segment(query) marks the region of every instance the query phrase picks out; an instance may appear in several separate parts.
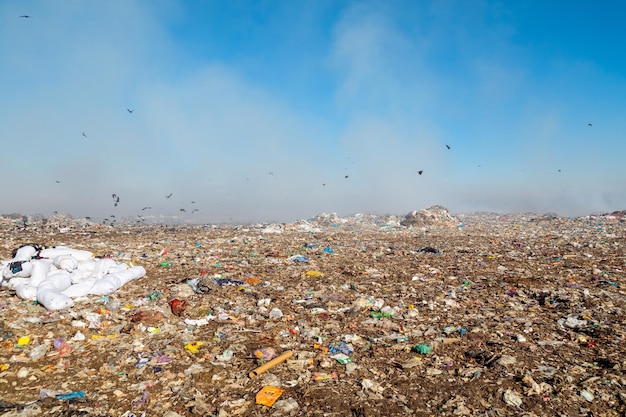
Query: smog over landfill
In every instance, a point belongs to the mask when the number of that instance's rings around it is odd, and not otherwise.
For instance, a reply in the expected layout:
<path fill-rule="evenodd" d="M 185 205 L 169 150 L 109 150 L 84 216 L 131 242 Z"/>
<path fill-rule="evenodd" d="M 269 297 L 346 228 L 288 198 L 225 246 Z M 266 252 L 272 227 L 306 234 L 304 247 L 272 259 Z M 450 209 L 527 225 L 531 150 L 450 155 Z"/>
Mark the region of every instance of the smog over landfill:
<path fill-rule="evenodd" d="M 270 2 L 166 1 L 34 2 L 5 1 L 0 4 L 0 79 L 4 80 L 0 102 L 4 173 L 0 180 L 7 197 L 0 199 L 0 213 L 45 214 L 61 213 L 101 220 L 111 217 L 174 217 L 190 223 L 296 221 L 322 212 L 396 214 L 441 204 L 458 214 L 479 211 L 504 213 L 553 212 L 566 217 L 608 212 L 626 208 L 625 140 L 626 58 L 614 41 L 626 38 L 621 2 L 611 1 L 598 8 L 576 1 L 565 8 L 534 1 L 504 5 L 496 1 L 408 1 Z"/>
<path fill-rule="evenodd" d="M 53 416 L 179 417 L 284 416 L 626 416 L 626 255 L 626 140 L 626 57 L 619 43 L 626 38 L 625 2 L 502 2 L 494 0 L 232 1 L 130 0 L 86 1 L 0 1 L 0 130 L 2 162 L 0 216 L 0 417 Z"/>

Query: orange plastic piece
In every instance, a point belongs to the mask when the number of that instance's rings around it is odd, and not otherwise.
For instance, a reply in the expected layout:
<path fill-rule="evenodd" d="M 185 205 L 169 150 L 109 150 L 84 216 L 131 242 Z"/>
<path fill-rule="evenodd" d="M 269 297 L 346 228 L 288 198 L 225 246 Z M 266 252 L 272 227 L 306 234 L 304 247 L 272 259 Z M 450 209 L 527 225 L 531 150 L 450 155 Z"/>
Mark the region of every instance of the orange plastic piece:
<path fill-rule="evenodd" d="M 272 407 L 273 405 L 278 399 L 282 394 L 284 390 L 282 388 L 273 386 L 264 386 L 256 395 L 256 404 L 266 405 L 264 406 Z"/>

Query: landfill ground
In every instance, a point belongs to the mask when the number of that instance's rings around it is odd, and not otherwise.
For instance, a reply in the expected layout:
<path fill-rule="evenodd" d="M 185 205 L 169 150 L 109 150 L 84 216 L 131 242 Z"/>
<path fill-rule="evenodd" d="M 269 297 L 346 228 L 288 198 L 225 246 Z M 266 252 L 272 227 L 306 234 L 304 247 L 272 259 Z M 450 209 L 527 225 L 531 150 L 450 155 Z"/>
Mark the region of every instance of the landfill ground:
<path fill-rule="evenodd" d="M 63 245 L 146 267 L 147 274 L 107 297 L 93 296 L 77 299 L 74 308 L 50 312 L 35 302 L 21 300 L 6 288 L 0 288 L 0 415 L 5 416 L 338 416 L 626 416 L 625 221 L 619 216 L 592 216 L 572 219 L 552 216 L 483 214 L 460 216 L 463 225 L 433 224 L 409 226 L 353 218 L 349 221 L 237 226 L 108 226 L 71 222 L 23 226 L 12 220 L 1 223 L 0 259 L 9 260 L 14 249 L 26 244 Z M 292 352 L 293 356 L 251 379 L 249 373 L 264 362 L 259 356 Z M 272 407 L 256 403 L 257 393 L 265 386 L 281 387 L 282 393 Z"/>

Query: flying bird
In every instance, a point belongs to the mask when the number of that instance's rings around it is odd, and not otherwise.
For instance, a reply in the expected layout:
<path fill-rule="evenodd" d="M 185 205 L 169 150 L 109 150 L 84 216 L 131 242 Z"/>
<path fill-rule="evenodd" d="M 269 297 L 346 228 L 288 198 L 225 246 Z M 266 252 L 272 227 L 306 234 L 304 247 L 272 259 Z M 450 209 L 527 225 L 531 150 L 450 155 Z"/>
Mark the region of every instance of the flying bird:
<path fill-rule="evenodd" d="M 199 211 L 199 209 L 193 209 L 192 212 L 192 214 Z"/>
<path fill-rule="evenodd" d="M 180 210 L 181 212 L 185 212 L 187 211 L 183 208 L 181 208 Z"/>
<path fill-rule="evenodd" d="M 173 194 L 174 193 L 170 193 L 170 194 L 165 196 L 168 200 Z"/>
<path fill-rule="evenodd" d="M 147 206 L 143 208 L 142 207 L 142 211 L 146 210 L 147 209 L 151 209 L 151 207 Z"/>
<path fill-rule="evenodd" d="M 27 18 L 31 18 L 34 16 L 26 15 L 22 15 L 18 17 L 23 18 L 29 19 Z"/>
<path fill-rule="evenodd" d="M 191 204 L 195 204 L 195 201 L 191 201 Z"/>
<path fill-rule="evenodd" d="M 452 148 L 450 146 L 446 144 L 446 148 L 449 150 Z"/>
<path fill-rule="evenodd" d="M 588 126 L 592 126 L 592 123 L 588 123 Z"/>
<path fill-rule="evenodd" d="M 134 109 L 128 109 L 127 107 L 127 112 L 129 113 L 133 113 L 134 111 Z"/>
<path fill-rule="evenodd" d="M 86 138 L 87 138 L 87 135 L 83 132 L 82 131 L 82 136 Z"/>
<path fill-rule="evenodd" d="M 56 179 L 56 183 L 61 183 L 61 181 L 57 180 Z"/>
<path fill-rule="evenodd" d="M 420 175 L 424 174 L 423 173 L 423 170 L 419 170 L 418 173 Z"/>
<path fill-rule="evenodd" d="M 348 179 L 349 177 L 349 175 L 345 175 L 344 179 L 345 178 Z"/>

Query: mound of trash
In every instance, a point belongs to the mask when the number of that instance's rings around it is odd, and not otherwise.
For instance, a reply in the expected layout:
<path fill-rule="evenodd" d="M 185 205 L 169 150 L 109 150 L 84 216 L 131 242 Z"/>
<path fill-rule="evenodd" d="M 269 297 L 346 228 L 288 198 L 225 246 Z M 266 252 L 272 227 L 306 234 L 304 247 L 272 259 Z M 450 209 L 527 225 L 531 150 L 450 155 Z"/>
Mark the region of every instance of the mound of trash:
<path fill-rule="evenodd" d="M 147 273 L 142 266 L 130 266 L 126 264 L 117 262 L 109 258 L 95 258 L 92 252 L 61 246 L 49 248 L 36 244 L 29 244 L 16 249 L 11 260 L 2 261 L 2 276 L 1 285 L 15 291 L 16 295 L 25 300 L 35 300 L 49 310 L 59 310 L 74 306 L 73 298 L 89 295 L 106 295 L 112 293 L 130 281 L 140 278 Z"/>
<path fill-rule="evenodd" d="M 439 205 L 436 205 L 429 208 L 417 211 L 413 211 L 405 216 L 404 220 L 400 224 L 404 226 L 422 227 L 427 226 L 443 226 L 458 227 L 462 222 L 450 214 L 447 208 Z"/>

